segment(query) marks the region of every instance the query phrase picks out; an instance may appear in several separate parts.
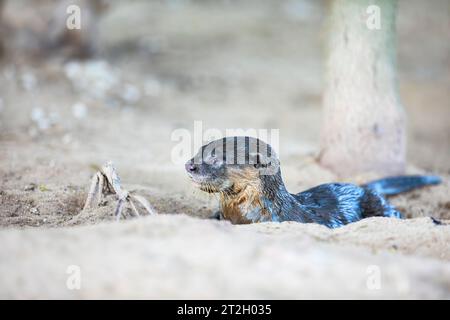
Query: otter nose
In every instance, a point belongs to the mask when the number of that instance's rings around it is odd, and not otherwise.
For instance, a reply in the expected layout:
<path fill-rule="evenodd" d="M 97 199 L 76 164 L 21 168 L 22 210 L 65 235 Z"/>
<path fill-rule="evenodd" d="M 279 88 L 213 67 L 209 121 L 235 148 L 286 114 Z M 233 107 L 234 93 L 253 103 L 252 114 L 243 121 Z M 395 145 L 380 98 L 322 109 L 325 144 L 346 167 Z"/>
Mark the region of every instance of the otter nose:
<path fill-rule="evenodd" d="M 186 171 L 190 173 L 196 173 L 194 172 L 198 171 L 198 166 L 195 164 L 191 162 L 189 162 L 185 164 Z"/>

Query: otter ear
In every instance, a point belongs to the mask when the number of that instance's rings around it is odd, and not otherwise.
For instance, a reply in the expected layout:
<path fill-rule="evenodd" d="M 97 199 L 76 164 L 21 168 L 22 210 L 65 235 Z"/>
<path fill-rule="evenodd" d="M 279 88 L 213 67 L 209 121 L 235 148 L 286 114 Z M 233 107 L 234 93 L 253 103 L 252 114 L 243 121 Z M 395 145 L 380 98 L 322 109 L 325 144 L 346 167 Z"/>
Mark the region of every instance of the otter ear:
<path fill-rule="evenodd" d="M 254 167 L 258 169 L 261 168 L 266 168 L 270 163 L 269 164 L 265 163 L 264 159 L 267 159 L 264 157 L 259 153 L 250 153 L 249 156 L 249 164 L 253 165 Z"/>
<path fill-rule="evenodd" d="M 269 156 L 265 156 L 265 155 L 259 152 L 257 153 L 250 153 L 249 156 L 249 164 L 251 165 L 258 170 L 260 175 L 272 175 L 276 174 L 279 170 L 280 161 L 277 158 L 275 153 L 273 153 Z"/>

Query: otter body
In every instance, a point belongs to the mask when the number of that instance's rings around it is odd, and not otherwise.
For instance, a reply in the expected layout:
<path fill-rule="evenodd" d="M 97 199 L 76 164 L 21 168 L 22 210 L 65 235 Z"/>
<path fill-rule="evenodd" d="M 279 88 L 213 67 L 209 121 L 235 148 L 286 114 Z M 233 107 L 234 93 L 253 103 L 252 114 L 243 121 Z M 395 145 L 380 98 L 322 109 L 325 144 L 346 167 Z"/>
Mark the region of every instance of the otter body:
<path fill-rule="evenodd" d="M 440 183 L 440 178 L 431 176 L 411 176 L 391 177 L 375 181 L 362 186 L 345 183 L 331 183 L 320 185 L 297 194 L 292 194 L 287 191 L 283 182 L 278 158 L 269 145 L 258 139 L 249 137 L 229 137 L 214 141 L 202 147 L 198 154 L 186 164 L 186 170 L 193 181 L 201 190 L 211 193 L 219 193 L 220 197 L 221 218 L 228 220 L 235 224 L 239 224 L 272 221 L 280 222 L 285 221 L 295 221 L 305 223 L 317 223 L 334 228 L 369 217 L 378 216 L 401 218 L 401 214 L 387 202 L 384 196 L 397 194 L 421 186 Z"/>

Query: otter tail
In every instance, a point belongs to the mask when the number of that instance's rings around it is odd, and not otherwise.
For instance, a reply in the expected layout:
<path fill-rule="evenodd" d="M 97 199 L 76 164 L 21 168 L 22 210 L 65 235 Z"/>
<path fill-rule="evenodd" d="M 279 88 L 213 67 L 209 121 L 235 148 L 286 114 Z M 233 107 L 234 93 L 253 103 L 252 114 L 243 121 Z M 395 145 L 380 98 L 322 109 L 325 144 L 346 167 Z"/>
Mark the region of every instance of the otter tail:
<path fill-rule="evenodd" d="M 370 189 L 380 194 L 389 196 L 409 191 L 413 189 L 429 185 L 435 185 L 441 183 L 441 179 L 436 176 L 428 176 L 412 175 L 410 176 L 403 176 L 389 177 L 378 180 L 362 185 L 362 187 Z"/>

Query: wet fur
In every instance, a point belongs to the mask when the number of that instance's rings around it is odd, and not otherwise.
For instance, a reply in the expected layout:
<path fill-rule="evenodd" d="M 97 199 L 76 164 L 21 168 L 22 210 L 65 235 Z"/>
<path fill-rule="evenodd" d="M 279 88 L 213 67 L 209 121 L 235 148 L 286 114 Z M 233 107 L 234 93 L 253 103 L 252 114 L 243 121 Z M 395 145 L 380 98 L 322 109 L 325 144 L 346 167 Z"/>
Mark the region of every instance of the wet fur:
<path fill-rule="evenodd" d="M 294 221 L 306 223 L 318 223 L 331 228 L 335 228 L 368 217 L 380 216 L 402 218 L 401 213 L 389 204 L 383 195 L 383 191 L 390 195 L 407 191 L 421 186 L 440 183 L 440 179 L 436 177 L 421 176 L 392 177 L 375 181 L 362 186 L 345 183 L 330 183 L 320 185 L 297 194 L 292 194 L 287 191 L 283 182 L 278 164 L 276 174 L 267 175 L 261 174 L 258 168 L 262 163 L 256 165 L 246 164 L 242 165 L 223 163 L 216 168 L 208 160 L 199 165 L 199 173 L 193 176 L 202 178 L 198 184 L 201 190 L 208 192 L 218 192 L 220 196 L 221 217 L 235 224 L 243 224 L 268 221 Z M 236 148 L 237 152 L 248 152 L 247 148 Z M 223 140 L 212 141 L 221 147 Z M 236 141 L 236 137 L 226 138 L 229 142 Z M 254 138 L 242 137 L 237 137 L 247 141 Z M 259 143 L 265 142 L 255 140 Z"/>

